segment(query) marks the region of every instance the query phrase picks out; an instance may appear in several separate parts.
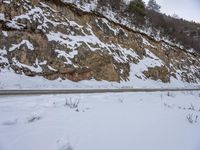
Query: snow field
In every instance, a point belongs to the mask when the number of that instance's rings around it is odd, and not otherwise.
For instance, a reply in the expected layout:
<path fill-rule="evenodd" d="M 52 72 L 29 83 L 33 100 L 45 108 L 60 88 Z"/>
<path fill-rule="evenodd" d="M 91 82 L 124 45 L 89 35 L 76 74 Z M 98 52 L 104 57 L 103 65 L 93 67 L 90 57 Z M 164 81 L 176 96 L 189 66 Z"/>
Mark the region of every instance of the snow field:
<path fill-rule="evenodd" d="M 156 92 L 154 93 L 145 93 L 91 94 L 65 95 L 53 95 L 5 97 L 0 97 L 0 149 L 3 150 L 37 150 L 89 150 L 119 150 L 123 149 L 130 150 L 170 150 L 196 150 L 200 149 L 199 138 L 200 140 L 200 97 L 199 92 Z"/>

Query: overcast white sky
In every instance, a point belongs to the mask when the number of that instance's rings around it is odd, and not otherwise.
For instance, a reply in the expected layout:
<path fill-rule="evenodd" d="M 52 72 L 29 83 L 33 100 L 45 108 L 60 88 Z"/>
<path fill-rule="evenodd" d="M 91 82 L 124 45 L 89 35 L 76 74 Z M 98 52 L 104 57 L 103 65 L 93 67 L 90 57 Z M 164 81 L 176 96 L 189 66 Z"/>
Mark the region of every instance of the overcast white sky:
<path fill-rule="evenodd" d="M 162 12 L 170 15 L 175 14 L 176 14 L 180 17 L 190 21 L 192 20 L 200 23 L 200 0 L 156 0 L 157 3 L 161 5 L 161 10 Z M 143 0 L 147 3 L 149 1 L 147 0 Z"/>

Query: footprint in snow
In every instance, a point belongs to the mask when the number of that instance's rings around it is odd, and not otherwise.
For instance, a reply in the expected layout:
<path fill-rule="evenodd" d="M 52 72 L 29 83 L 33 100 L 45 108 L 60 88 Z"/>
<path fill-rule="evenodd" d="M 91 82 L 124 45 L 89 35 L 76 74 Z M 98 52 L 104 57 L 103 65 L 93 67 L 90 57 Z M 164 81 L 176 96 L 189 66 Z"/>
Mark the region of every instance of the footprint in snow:
<path fill-rule="evenodd" d="M 9 126 L 17 124 L 18 120 L 16 119 L 12 120 L 8 120 L 3 122 L 2 125 L 7 126 Z"/>

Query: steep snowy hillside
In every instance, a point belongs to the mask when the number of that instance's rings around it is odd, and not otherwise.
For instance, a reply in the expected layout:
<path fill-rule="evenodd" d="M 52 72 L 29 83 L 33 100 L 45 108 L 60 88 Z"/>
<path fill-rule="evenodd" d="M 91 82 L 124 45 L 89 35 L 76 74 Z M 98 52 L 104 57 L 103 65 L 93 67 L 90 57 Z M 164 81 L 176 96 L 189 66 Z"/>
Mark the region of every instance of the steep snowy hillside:
<path fill-rule="evenodd" d="M 161 86 L 182 87 L 186 85 L 197 85 L 200 81 L 200 58 L 198 54 L 185 50 L 177 45 L 173 44 L 158 37 L 149 37 L 148 32 L 137 29 L 128 22 L 127 18 L 120 18 L 113 12 L 106 10 L 95 11 L 96 1 L 89 3 L 84 2 L 81 6 L 79 2 L 67 0 L 58 4 L 53 2 L 41 1 L 35 0 L 31 1 L 23 0 L 6 0 L 0 6 L 0 88 L 37 87 L 48 87 L 48 85 L 58 87 L 85 87 L 85 84 L 92 83 L 91 87 L 99 86 L 120 85 L 116 83 L 122 83 L 121 86 L 141 87 L 148 86 Z M 88 80 L 88 82 L 78 82 L 78 81 Z M 80 84 L 73 83 L 74 81 Z M 105 81 L 100 83 L 99 81 Z"/>

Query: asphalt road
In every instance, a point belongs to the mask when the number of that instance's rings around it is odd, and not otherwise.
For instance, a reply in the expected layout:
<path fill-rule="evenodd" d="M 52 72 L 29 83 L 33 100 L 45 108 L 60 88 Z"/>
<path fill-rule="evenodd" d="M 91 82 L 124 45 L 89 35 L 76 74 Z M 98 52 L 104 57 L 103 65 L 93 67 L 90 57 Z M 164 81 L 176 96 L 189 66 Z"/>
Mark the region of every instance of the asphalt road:
<path fill-rule="evenodd" d="M 0 95 L 44 95 L 49 94 L 47 95 L 54 94 L 78 94 L 99 93 L 116 93 L 133 92 L 160 92 L 177 91 L 199 91 L 200 93 L 200 89 L 158 89 L 137 89 L 124 88 L 120 89 L 46 89 L 22 90 L 0 90 Z"/>

